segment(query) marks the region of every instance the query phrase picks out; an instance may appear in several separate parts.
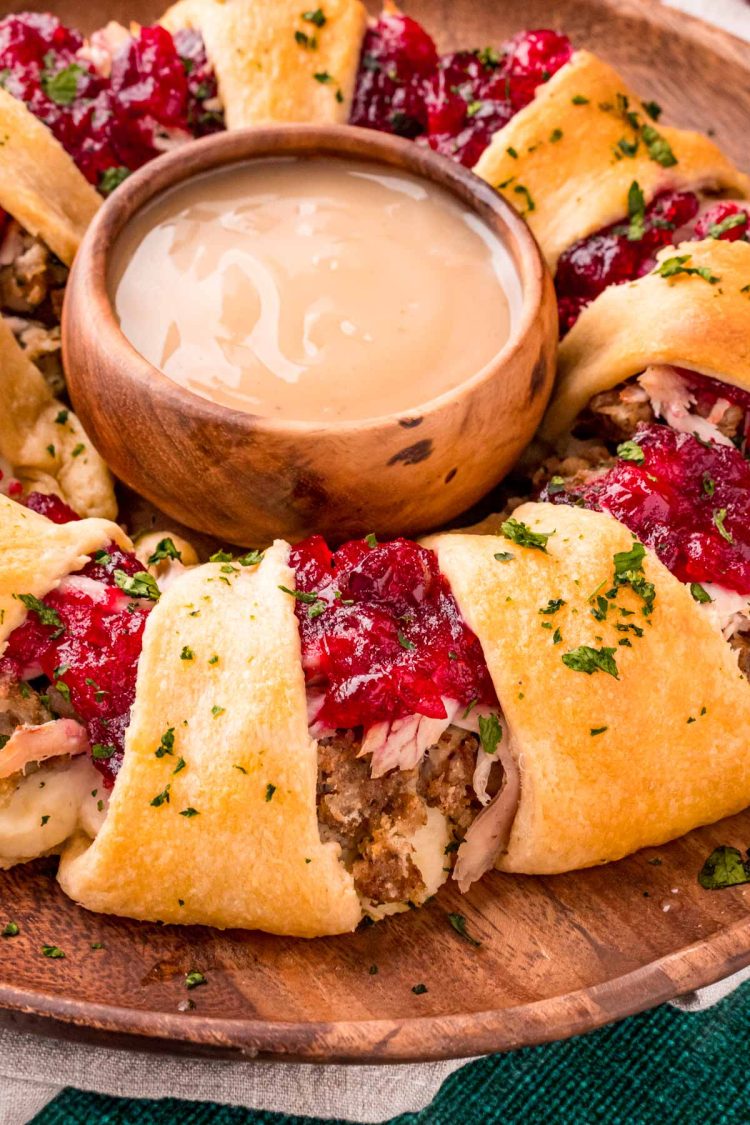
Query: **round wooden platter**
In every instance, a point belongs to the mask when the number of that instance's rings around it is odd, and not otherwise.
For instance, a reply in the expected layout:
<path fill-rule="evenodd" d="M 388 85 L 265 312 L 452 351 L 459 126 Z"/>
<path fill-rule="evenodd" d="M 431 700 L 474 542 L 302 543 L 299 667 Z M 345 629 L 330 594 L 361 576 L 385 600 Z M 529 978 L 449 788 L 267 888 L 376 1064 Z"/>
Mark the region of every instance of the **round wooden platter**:
<path fill-rule="evenodd" d="M 551 878 L 520 878 L 494 874 L 464 897 L 447 887 L 426 907 L 349 936 L 315 941 L 286 940 L 259 934 L 147 925 L 89 914 L 70 903 L 58 889 L 47 861 L 0 875 L 0 921 L 15 920 L 22 929 L 18 937 L 0 940 L 0 1005 L 3 1021 L 52 1035 L 205 1054 L 290 1059 L 386 1062 L 466 1056 L 538 1043 L 579 1033 L 711 983 L 750 963 L 750 887 L 707 893 L 695 879 L 706 856 L 719 844 L 750 846 L 750 811 L 660 848 L 643 852 L 608 867 Z M 444 48 L 495 44 L 522 26 L 556 26 L 611 60 L 646 95 L 662 102 L 667 119 L 711 131 L 733 159 L 750 168 L 746 123 L 750 118 L 750 47 L 647 0 L 409 0 L 406 11 L 422 20 Z M 110 19 L 150 21 L 161 6 L 139 0 L 105 3 L 62 0 L 49 6 L 65 19 L 88 30 Z M 454 932 L 448 914 L 462 913 L 478 948 Z M 187 992 L 183 977 L 192 968 L 205 974 L 208 984 Z M 56 944 L 65 951 L 64 960 L 43 957 L 42 944 Z M 0 4 L 2 12 L 27 8 L 28 0 Z"/>

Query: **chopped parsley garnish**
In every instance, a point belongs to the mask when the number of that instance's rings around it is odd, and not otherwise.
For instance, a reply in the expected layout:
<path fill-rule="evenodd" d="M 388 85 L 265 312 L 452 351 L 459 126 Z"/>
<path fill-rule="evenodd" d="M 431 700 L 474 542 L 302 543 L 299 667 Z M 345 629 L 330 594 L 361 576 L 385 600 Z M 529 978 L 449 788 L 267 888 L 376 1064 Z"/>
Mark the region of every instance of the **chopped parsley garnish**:
<path fill-rule="evenodd" d="M 642 465 L 645 458 L 645 454 L 637 441 L 622 441 L 617 447 L 617 457 L 624 461 L 632 461 L 637 465 Z"/>
<path fill-rule="evenodd" d="M 635 540 L 632 547 L 629 551 L 615 553 L 613 558 L 615 570 L 615 588 L 622 586 L 630 586 L 634 593 L 644 601 L 642 613 L 647 616 L 652 612 L 656 594 L 654 585 L 646 579 L 643 570 L 643 560 L 645 556 L 645 547 Z"/>
<path fill-rule="evenodd" d="M 174 733 L 174 727 L 169 727 L 161 737 L 159 746 L 155 752 L 155 756 L 160 759 L 167 755 L 173 755 L 175 738 Z"/>
<path fill-rule="evenodd" d="M 65 957 L 65 953 L 59 946 L 46 944 L 41 946 L 41 952 L 45 957 L 53 959 L 61 959 Z"/>
<path fill-rule="evenodd" d="M 521 211 L 522 217 L 536 210 L 536 205 L 527 187 L 521 184 L 517 184 L 513 189 L 514 193 L 522 196 L 525 202 L 524 209 Z"/>
<path fill-rule="evenodd" d="M 43 72 L 41 78 L 41 85 L 44 92 L 54 103 L 60 106 L 71 106 L 77 95 L 79 77 L 85 73 L 84 68 L 76 63 L 72 63 L 54 74 Z"/>
<path fill-rule="evenodd" d="M 271 783 L 267 783 L 265 795 L 265 799 L 266 803 L 271 801 L 276 791 L 277 787 Z"/>
<path fill-rule="evenodd" d="M 711 603 L 712 599 L 708 593 L 701 584 L 694 582 L 690 584 L 690 592 L 695 601 L 704 604 Z"/>
<path fill-rule="evenodd" d="M 184 809 L 180 811 L 180 815 L 187 818 L 191 818 L 199 815 L 198 810 L 197 810 L 191 806 L 189 806 Z"/>
<path fill-rule="evenodd" d="M 167 784 L 163 791 L 156 796 L 151 800 L 150 805 L 154 807 L 160 807 L 164 804 L 170 803 L 170 793 L 171 785 Z"/>
<path fill-rule="evenodd" d="M 218 550 L 209 557 L 209 562 L 216 563 L 228 563 L 232 561 L 232 556 L 230 553 L 223 550 Z"/>
<path fill-rule="evenodd" d="M 247 770 L 244 766 L 237 764 L 236 764 L 232 767 L 237 770 L 243 774 L 246 775 L 248 771 Z"/>
<path fill-rule="evenodd" d="M 124 166 L 115 166 L 107 169 L 101 174 L 99 182 L 99 190 L 103 195 L 107 196 L 113 192 L 131 174 L 131 170 Z"/>
<path fill-rule="evenodd" d="M 740 850 L 729 846 L 720 846 L 715 848 L 706 860 L 698 876 L 698 881 L 701 887 L 708 890 L 715 890 L 743 884 L 750 882 L 750 862 L 743 860 Z"/>
<path fill-rule="evenodd" d="M 160 540 L 154 551 L 149 557 L 147 561 L 148 565 L 152 565 L 164 560 L 176 560 L 181 561 L 182 558 L 181 553 L 176 547 L 173 541 L 169 536 Z"/>
<path fill-rule="evenodd" d="M 314 72 L 313 77 L 319 84 L 329 84 L 334 81 L 333 77 L 326 71 L 319 72 Z"/>
<path fill-rule="evenodd" d="M 92 745 L 92 758 L 96 760 L 107 760 L 113 757 L 116 751 L 114 746 L 98 743 Z"/>
<path fill-rule="evenodd" d="M 55 418 L 55 423 L 61 425 L 65 424 L 68 420 L 69 415 L 69 411 L 67 409 L 63 409 L 58 412 Z"/>
<path fill-rule="evenodd" d="M 71 452 L 71 457 L 75 458 L 85 451 L 85 445 L 82 443 L 78 443 Z"/>
<path fill-rule="evenodd" d="M 547 491 L 550 496 L 565 492 L 565 482 L 563 477 L 555 475 L 550 480 L 547 486 Z"/>
<path fill-rule="evenodd" d="M 551 143 L 557 143 L 562 139 L 563 135 L 563 131 L 559 128 L 555 128 L 551 133 L 549 139 Z"/>
<path fill-rule="evenodd" d="M 180 659 L 184 661 L 193 661 L 195 658 L 195 654 L 193 649 L 190 646 L 186 645 L 182 649 L 180 655 Z"/>
<path fill-rule="evenodd" d="M 598 649 L 584 645 L 563 654 L 561 659 L 565 665 L 573 670 L 583 672 L 590 675 L 598 671 L 602 671 L 618 679 L 618 671 L 614 655 L 617 649 L 604 647 Z"/>
<path fill-rule="evenodd" d="M 494 560 L 501 562 L 506 562 L 512 560 L 515 556 L 510 552 L 499 552 L 493 554 Z"/>
<path fill-rule="evenodd" d="M 498 717 L 495 713 L 485 716 L 480 715 L 478 719 L 479 733 L 481 745 L 484 752 L 489 755 L 494 755 L 502 739 L 503 729 Z"/>
<path fill-rule="evenodd" d="M 282 585 L 278 585 L 278 589 L 296 599 L 304 604 L 312 605 L 320 600 L 320 596 L 315 592 L 310 593 L 298 590 L 292 590 Z"/>
<path fill-rule="evenodd" d="M 639 241 L 643 238 L 645 231 L 645 197 L 637 181 L 633 181 L 628 191 L 628 207 L 629 225 L 627 235 L 629 241 Z"/>
<path fill-rule="evenodd" d="M 95 942 L 90 944 L 90 950 L 95 951 L 100 950 L 105 948 L 104 943 L 100 942 Z"/>
<path fill-rule="evenodd" d="M 180 772 L 185 768 L 186 764 L 185 759 L 181 756 L 180 756 L 173 771 L 173 774 L 176 774 Z"/>
<path fill-rule="evenodd" d="M 702 482 L 703 493 L 710 498 L 715 494 L 715 482 L 708 472 L 704 472 Z"/>
<path fill-rule="evenodd" d="M 40 822 L 40 826 L 43 827 L 47 824 L 51 816 L 47 814 L 42 816 Z"/>
<path fill-rule="evenodd" d="M 711 284 L 715 284 L 721 280 L 719 276 L 713 275 L 708 267 L 690 267 L 685 264 L 691 260 L 691 254 L 672 256 L 661 262 L 653 272 L 657 275 L 669 279 L 680 275 L 697 276 Z"/>
<path fill-rule="evenodd" d="M 495 47 L 488 46 L 476 52 L 479 62 L 483 65 L 489 67 L 495 67 L 499 66 L 502 60 L 502 56 Z"/>
<path fill-rule="evenodd" d="M 225 708 L 218 705 L 214 705 L 211 709 L 212 717 L 217 717 L 225 712 Z"/>
<path fill-rule="evenodd" d="M 190 970 L 185 976 L 185 985 L 186 989 L 191 990 L 197 987 L 208 983 L 207 979 L 204 974 L 196 970 Z"/>
<path fill-rule="evenodd" d="M 59 636 L 65 629 L 63 622 L 56 610 L 48 606 L 38 598 L 31 594 L 20 594 L 16 596 L 22 603 L 28 611 L 36 614 L 40 623 L 45 626 L 54 627 L 57 631 L 55 636 Z"/>
<path fill-rule="evenodd" d="M 562 637 L 560 629 L 556 628 L 553 634 L 553 644 L 556 645 L 562 642 Z"/>
<path fill-rule="evenodd" d="M 476 948 L 480 947 L 482 943 L 471 935 L 468 931 L 466 918 L 462 914 L 454 913 L 449 913 L 447 916 L 450 924 L 457 934 L 470 944 Z"/>
<path fill-rule="evenodd" d="M 550 599 L 545 607 L 539 609 L 539 614 L 546 615 L 552 615 L 556 613 L 566 604 L 565 600 L 561 598 Z"/>
<path fill-rule="evenodd" d="M 714 510 L 713 515 L 713 522 L 722 538 L 732 546 L 734 543 L 733 536 L 725 526 L 725 521 L 727 514 L 727 510 L 723 508 Z"/>
<path fill-rule="evenodd" d="M 577 105 L 585 105 L 590 104 L 590 99 L 582 95 L 578 94 L 573 96 L 571 100 L 572 104 Z"/>
<path fill-rule="evenodd" d="M 208 663 L 210 665 L 215 665 L 219 663 L 219 657 L 216 653 L 209 658 Z"/>
<path fill-rule="evenodd" d="M 675 166 L 678 162 L 667 140 L 652 125 L 644 124 L 641 129 L 641 136 L 651 159 L 665 168 Z"/>
<path fill-rule="evenodd" d="M 408 639 L 403 632 L 399 631 L 397 634 L 397 639 L 400 646 L 406 650 L 413 650 L 416 648 L 415 644 Z"/>
<path fill-rule="evenodd" d="M 419 983 L 414 985 L 411 990 L 413 994 L 418 995 L 422 995 L 428 992 L 427 986 L 423 983 Z"/>
<path fill-rule="evenodd" d="M 590 736 L 597 736 L 607 731 L 609 726 L 604 726 L 590 729 Z"/>
<path fill-rule="evenodd" d="M 244 555 L 238 557 L 236 561 L 239 565 L 245 567 L 258 565 L 263 559 L 265 552 L 255 549 L 249 551 Z"/>
<path fill-rule="evenodd" d="M 314 36 L 309 36 L 304 32 L 297 30 L 294 33 L 294 38 L 297 44 L 302 47 L 308 49 L 313 50 L 317 48 L 317 38 Z"/>
<path fill-rule="evenodd" d="M 20 932 L 20 928 L 16 922 L 9 921 L 0 932 L 0 936 L 7 938 L 18 936 Z"/>
<path fill-rule="evenodd" d="M 509 156 L 514 159 L 518 159 L 518 153 L 516 149 L 512 146 L 508 146 L 506 151 Z"/>
<path fill-rule="evenodd" d="M 708 231 L 710 237 L 714 239 L 719 239 L 726 232 L 739 226 L 747 225 L 748 221 L 748 217 L 747 212 L 743 211 L 736 214 L 727 216 L 722 222 L 710 224 Z"/>
<path fill-rule="evenodd" d="M 365 537 L 365 541 L 369 548 L 372 549 L 376 548 L 378 545 L 378 541 L 375 533 L 368 533 Z"/>
<path fill-rule="evenodd" d="M 548 533 L 534 532 L 523 522 L 512 517 L 502 523 L 501 532 L 505 538 L 521 546 L 540 550 L 546 553 L 548 540 L 555 532 Z"/>
<path fill-rule="evenodd" d="M 302 19 L 313 24 L 315 26 L 320 29 L 326 24 L 327 18 L 321 8 L 319 7 L 314 10 L 309 10 L 302 13 Z"/>
<path fill-rule="evenodd" d="M 113 576 L 116 586 L 132 597 L 157 601 L 160 596 L 160 590 L 153 576 L 144 570 L 132 576 L 120 569 L 116 569 Z"/>
<path fill-rule="evenodd" d="M 662 111 L 662 107 L 655 101 L 652 100 L 642 103 L 644 110 L 653 121 L 657 121 L 661 115 Z"/>

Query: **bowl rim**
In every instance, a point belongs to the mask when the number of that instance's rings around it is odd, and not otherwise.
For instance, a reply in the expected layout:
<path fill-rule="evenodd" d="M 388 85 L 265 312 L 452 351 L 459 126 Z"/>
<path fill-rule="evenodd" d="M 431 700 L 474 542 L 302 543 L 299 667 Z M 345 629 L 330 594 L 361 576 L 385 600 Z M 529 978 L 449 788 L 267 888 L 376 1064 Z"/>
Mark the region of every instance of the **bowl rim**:
<path fill-rule="evenodd" d="M 318 435 L 324 432 L 344 436 L 369 432 L 397 424 L 406 429 L 419 424 L 428 415 L 438 414 L 498 375 L 522 345 L 543 305 L 547 264 L 529 227 L 508 201 L 487 182 L 466 167 L 412 141 L 394 135 L 350 125 L 274 124 L 220 132 L 191 142 L 188 161 L 181 145 L 134 171 L 101 206 L 86 232 L 70 272 L 83 280 L 84 304 L 97 310 L 92 323 L 96 349 L 119 359 L 121 368 L 135 385 L 170 401 L 180 414 L 256 435 Z M 473 375 L 436 397 L 408 408 L 360 419 L 336 421 L 283 419 L 253 413 L 220 404 L 182 386 L 141 355 L 121 329 L 115 313 L 109 282 L 110 257 L 116 242 L 132 217 L 162 194 L 188 180 L 224 167 L 286 156 L 304 158 L 323 156 L 394 166 L 414 176 L 437 184 L 483 219 L 505 245 L 517 270 L 522 300 L 516 322 L 502 347 Z M 67 336 L 78 331 L 66 296 L 61 317 L 64 356 Z"/>

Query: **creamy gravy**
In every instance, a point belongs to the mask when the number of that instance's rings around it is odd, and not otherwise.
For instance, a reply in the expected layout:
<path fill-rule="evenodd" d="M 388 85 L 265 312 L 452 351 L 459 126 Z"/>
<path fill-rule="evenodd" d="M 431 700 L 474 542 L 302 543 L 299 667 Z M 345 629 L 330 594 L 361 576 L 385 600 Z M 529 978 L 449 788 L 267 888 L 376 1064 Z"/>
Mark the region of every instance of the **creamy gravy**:
<path fill-rule="evenodd" d="M 117 243 L 110 280 L 122 331 L 146 359 L 192 392 L 234 409 L 287 420 L 332 421 L 370 418 L 419 406 L 477 374 L 504 345 L 521 304 L 520 281 L 505 246 L 475 214 L 434 184 L 386 167 L 346 159 L 288 159 L 251 161 L 198 176 L 160 196 L 133 219 Z"/>

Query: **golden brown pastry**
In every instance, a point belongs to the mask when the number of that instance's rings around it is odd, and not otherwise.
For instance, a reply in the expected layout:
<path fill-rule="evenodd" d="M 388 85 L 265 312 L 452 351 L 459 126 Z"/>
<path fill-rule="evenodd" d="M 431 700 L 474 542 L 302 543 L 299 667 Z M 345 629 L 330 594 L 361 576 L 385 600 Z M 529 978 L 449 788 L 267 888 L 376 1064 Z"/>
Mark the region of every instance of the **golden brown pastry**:
<path fill-rule="evenodd" d="M 596 593 L 613 586 L 617 553 L 631 551 L 634 537 L 608 514 L 530 502 L 513 513 L 534 532 L 547 534 L 546 550 L 515 546 L 503 538 L 462 534 L 438 536 L 431 541 L 467 622 L 479 637 L 502 706 L 520 776 L 520 798 L 508 843 L 496 862 L 501 870 L 534 874 L 561 872 L 618 859 L 644 846 L 660 844 L 699 826 L 739 811 L 750 802 L 750 762 L 745 747 L 745 731 L 750 718 L 750 685 L 738 670 L 736 656 L 687 589 L 648 550 L 642 570 L 655 589 L 652 613 L 644 615 L 644 600 L 627 584 L 621 585 L 603 622 L 591 616 Z M 617 628 L 632 623 L 642 629 L 642 637 Z M 581 671 L 567 665 L 569 654 L 577 655 Z M 514 558 L 498 562 L 496 555 L 509 550 Z M 620 643 L 632 635 L 630 647 Z"/>
<path fill-rule="evenodd" d="M 348 119 L 367 18 L 366 10 L 360 0 L 331 0 L 322 8 L 306 10 L 297 0 L 273 0 L 267 3 L 245 0 L 180 0 L 163 15 L 161 22 L 172 32 L 188 26 L 201 31 L 208 57 L 216 73 L 228 129 L 282 122 L 344 123 Z"/>
<path fill-rule="evenodd" d="M 594 396 L 623 382 L 653 365 L 676 365 L 750 391 L 750 242 L 709 240 L 664 249 L 659 254 L 657 270 L 633 283 L 607 288 L 583 313 L 560 347 L 557 385 L 540 431 L 543 437 L 551 441 L 562 435 Z M 675 263 L 664 277 L 659 271 L 669 262 Z"/>
<path fill-rule="evenodd" d="M 745 197 L 750 194 L 750 179 L 736 169 L 711 140 L 701 134 L 654 124 L 640 98 L 607 63 L 582 49 L 544 85 L 539 88 L 533 100 L 497 133 L 473 170 L 499 190 L 525 216 L 553 271 L 561 254 L 576 241 L 627 216 L 629 186 L 637 180 L 647 203 L 663 189 L 694 189 Z"/>

